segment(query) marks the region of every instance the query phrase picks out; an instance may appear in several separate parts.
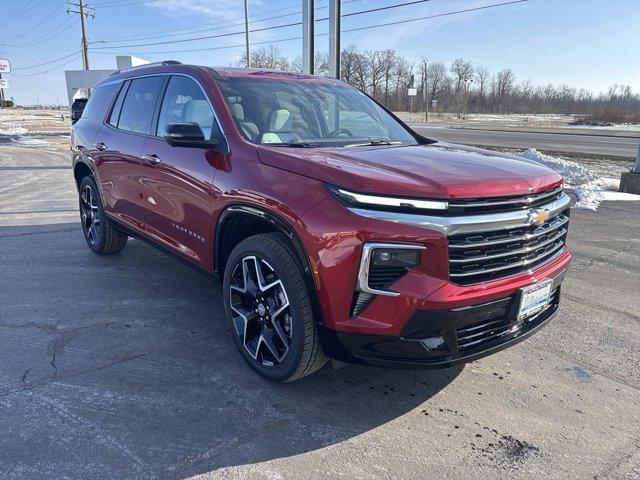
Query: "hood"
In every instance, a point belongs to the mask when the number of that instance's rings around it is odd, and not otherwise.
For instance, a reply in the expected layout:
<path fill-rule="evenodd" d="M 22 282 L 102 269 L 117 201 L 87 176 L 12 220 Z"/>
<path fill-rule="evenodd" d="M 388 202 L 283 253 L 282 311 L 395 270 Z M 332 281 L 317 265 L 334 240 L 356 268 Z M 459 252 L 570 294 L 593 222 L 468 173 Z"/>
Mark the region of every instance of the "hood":
<path fill-rule="evenodd" d="M 358 192 L 404 196 L 443 198 L 468 198 L 523 195 L 545 190 L 561 183 L 563 178 L 552 170 L 536 162 L 516 156 L 465 146 L 438 142 L 428 145 L 331 148 L 284 148 L 260 146 L 257 151 L 260 161 L 265 164 Z"/>

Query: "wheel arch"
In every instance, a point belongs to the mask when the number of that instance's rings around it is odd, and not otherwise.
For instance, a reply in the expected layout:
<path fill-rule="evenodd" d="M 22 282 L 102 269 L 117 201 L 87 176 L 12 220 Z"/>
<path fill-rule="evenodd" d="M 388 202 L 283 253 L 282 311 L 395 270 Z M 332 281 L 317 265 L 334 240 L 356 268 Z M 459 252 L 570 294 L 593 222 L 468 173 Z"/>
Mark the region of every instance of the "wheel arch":
<path fill-rule="evenodd" d="M 226 207 L 221 213 L 216 226 L 214 245 L 214 255 L 215 269 L 221 280 L 223 279 L 226 260 L 234 246 L 244 239 L 259 233 L 279 232 L 284 234 L 296 253 L 296 257 L 299 262 L 307 287 L 311 294 L 313 313 L 317 323 L 322 324 L 322 313 L 319 300 L 318 291 L 310 260 L 301 240 L 291 225 L 277 214 L 253 205 L 243 204 L 235 204 Z"/>
<path fill-rule="evenodd" d="M 74 163 L 73 169 L 73 173 L 75 181 L 76 187 L 78 190 L 82 180 L 85 176 L 92 175 L 95 179 L 95 174 L 92 165 L 87 161 L 82 158 L 78 158 Z M 97 183 L 97 177 L 96 180 Z"/>

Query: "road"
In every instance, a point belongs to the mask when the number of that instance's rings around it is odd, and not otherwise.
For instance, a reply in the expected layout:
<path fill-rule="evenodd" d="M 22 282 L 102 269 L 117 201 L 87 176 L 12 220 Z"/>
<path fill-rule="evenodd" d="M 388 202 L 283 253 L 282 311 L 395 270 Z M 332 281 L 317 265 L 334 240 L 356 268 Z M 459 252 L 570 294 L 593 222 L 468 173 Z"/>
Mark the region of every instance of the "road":
<path fill-rule="evenodd" d="M 610 132 L 562 129 L 532 129 L 516 128 L 508 129 L 485 127 L 452 127 L 440 124 L 430 125 L 422 123 L 410 123 L 411 128 L 421 134 L 431 138 L 447 142 L 474 145 L 520 148 L 533 148 L 558 152 L 579 153 L 616 156 L 636 157 L 640 143 L 640 132 Z"/>
<path fill-rule="evenodd" d="M 640 253 L 640 223 L 636 202 L 604 203 L 597 212 L 573 210 L 570 240 L 576 258 L 564 283 L 561 310 L 546 329 L 517 346 L 461 368 L 433 372 L 388 370 L 353 365 L 336 370 L 330 367 L 293 384 L 275 385 L 258 378 L 245 364 L 237 352 L 225 320 L 219 289 L 180 263 L 133 239 L 121 254 L 103 258 L 89 251 L 80 230 L 68 154 L 64 149 L 0 146 L 0 469 L 0 479 L 216 478 L 223 479 L 426 479 L 496 479 L 565 478 L 636 479 L 640 477 Z"/>

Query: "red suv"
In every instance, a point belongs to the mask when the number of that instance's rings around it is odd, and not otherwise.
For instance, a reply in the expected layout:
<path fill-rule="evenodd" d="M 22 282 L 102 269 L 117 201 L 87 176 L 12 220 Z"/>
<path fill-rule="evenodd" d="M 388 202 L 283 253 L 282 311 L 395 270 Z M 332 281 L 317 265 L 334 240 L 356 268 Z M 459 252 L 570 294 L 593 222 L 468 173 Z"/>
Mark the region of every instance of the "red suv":
<path fill-rule="evenodd" d="M 189 66 L 169 61 L 114 73 L 97 86 L 71 136 L 74 175 L 78 188 L 82 227 L 89 247 L 98 254 L 112 254 L 124 249 L 129 236 L 140 238 L 222 281 L 226 314 L 238 349 L 251 367 L 271 381 L 291 381 L 316 371 L 331 357 L 342 361 L 404 367 L 437 368 L 471 361 L 519 342 L 545 325 L 558 309 L 561 282 L 571 257 L 566 245 L 570 198 L 563 192 L 561 176 L 541 165 L 518 157 L 430 140 L 415 133 L 395 116 L 358 89 L 334 79 L 259 70 Z"/>

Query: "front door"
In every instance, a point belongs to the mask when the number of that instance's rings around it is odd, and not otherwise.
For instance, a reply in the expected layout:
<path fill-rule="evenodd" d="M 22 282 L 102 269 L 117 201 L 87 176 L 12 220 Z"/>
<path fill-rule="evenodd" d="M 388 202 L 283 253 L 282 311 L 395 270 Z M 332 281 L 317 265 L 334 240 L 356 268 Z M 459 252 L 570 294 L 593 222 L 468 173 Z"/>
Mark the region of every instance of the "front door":
<path fill-rule="evenodd" d="M 200 125 L 207 139 L 219 136 L 219 129 L 213 110 L 201 86 L 191 77 L 176 75 L 170 77 L 159 112 L 155 135 L 147 139 L 142 151 L 141 181 L 145 194 L 145 218 L 147 233 L 153 240 L 209 270 L 213 264 L 213 206 L 218 194 L 213 185 L 216 169 L 210 159 L 212 152 L 199 148 L 171 147 L 163 138 L 167 126 L 172 123 L 194 122 Z"/>

